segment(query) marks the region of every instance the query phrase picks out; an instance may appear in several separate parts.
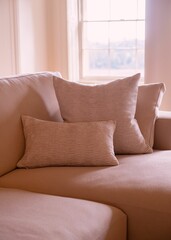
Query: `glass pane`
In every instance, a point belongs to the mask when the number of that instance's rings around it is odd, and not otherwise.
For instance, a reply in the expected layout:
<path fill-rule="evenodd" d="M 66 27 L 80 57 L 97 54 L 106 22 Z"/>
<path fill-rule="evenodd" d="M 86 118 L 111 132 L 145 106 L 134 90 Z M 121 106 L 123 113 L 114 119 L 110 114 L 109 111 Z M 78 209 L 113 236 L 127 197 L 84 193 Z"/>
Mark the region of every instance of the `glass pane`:
<path fill-rule="evenodd" d="M 87 51 L 89 50 L 84 50 L 83 53 L 83 74 L 84 76 L 88 76 L 93 75 L 93 76 L 102 75 L 108 75 L 109 71 L 109 52 L 106 50 L 93 50 Z"/>
<path fill-rule="evenodd" d="M 136 19 L 137 17 L 137 0 L 111 0 L 110 12 L 111 18 L 112 19 Z"/>
<path fill-rule="evenodd" d="M 137 9 L 137 13 L 138 11 L 137 15 L 139 19 L 145 19 L 145 0 L 138 0 Z"/>
<path fill-rule="evenodd" d="M 137 39 L 140 40 L 145 41 L 145 21 L 139 21 L 141 22 L 137 22 Z"/>
<path fill-rule="evenodd" d="M 137 71 L 138 69 L 140 73 L 142 70 L 143 68 L 144 70 L 144 50 L 140 50 L 138 51 L 137 52 Z"/>
<path fill-rule="evenodd" d="M 84 23 L 83 26 L 83 49 L 103 49 L 108 48 L 108 23 L 99 23 L 95 22 L 97 23 Z"/>
<path fill-rule="evenodd" d="M 82 24 L 82 71 L 84 77 L 107 76 L 125 76 L 140 72 L 143 76 L 144 66 L 144 54 L 145 32 L 145 21 L 141 21 L 145 18 L 145 0 L 80 0 L 82 4 L 83 14 L 82 20 L 86 20 Z M 136 19 L 140 19 L 140 21 L 136 21 Z"/>
<path fill-rule="evenodd" d="M 134 50 L 120 50 L 118 49 L 114 51 L 112 50 L 110 55 L 111 59 L 110 65 L 111 69 L 136 69 L 136 51 Z"/>
<path fill-rule="evenodd" d="M 83 12 L 83 20 L 99 20 L 120 19 L 135 19 L 139 18 L 141 19 L 145 19 L 145 0 L 94 0 L 81 0 L 84 11 Z"/>
<path fill-rule="evenodd" d="M 109 1 L 111 0 L 82 0 L 83 8 L 84 8 L 83 15 L 83 20 L 108 20 L 109 18 Z"/>
<path fill-rule="evenodd" d="M 119 48 L 123 49 L 128 48 L 135 48 L 136 42 L 136 37 L 137 39 L 136 32 L 136 22 L 113 22 L 111 23 L 110 24 L 110 47 L 113 48 Z"/>

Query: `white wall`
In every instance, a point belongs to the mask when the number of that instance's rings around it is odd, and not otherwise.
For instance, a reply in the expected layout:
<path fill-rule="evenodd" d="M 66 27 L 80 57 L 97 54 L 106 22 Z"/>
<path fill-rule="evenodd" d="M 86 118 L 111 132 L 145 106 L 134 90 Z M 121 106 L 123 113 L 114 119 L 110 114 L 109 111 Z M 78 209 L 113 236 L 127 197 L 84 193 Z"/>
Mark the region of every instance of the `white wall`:
<path fill-rule="evenodd" d="M 171 0 L 147 0 L 146 3 L 147 12 L 146 19 L 146 45 L 145 68 L 145 79 L 146 83 L 157 82 L 164 82 L 166 85 L 166 92 L 163 99 L 162 108 L 164 110 L 171 110 Z"/>
<path fill-rule="evenodd" d="M 60 71 L 63 77 L 68 78 L 67 49 L 67 29 L 66 6 L 66 1 L 64 0 L 18 0 L 18 23 L 19 31 L 18 29 L 19 43 L 19 54 L 20 58 L 19 60 L 20 64 L 19 72 L 32 72 L 48 70 L 51 71 Z"/>
<path fill-rule="evenodd" d="M 47 41 L 46 6 L 46 0 L 17 0 L 17 13 L 18 35 L 18 69 L 19 73 L 32 72 L 48 70 L 47 57 Z"/>
<path fill-rule="evenodd" d="M 11 75 L 15 73 L 16 72 L 15 57 L 15 51 L 14 28 L 14 21 L 13 6 L 13 2 L 10 0 L 0 0 L 0 47 L 0 76 L 9 75 Z"/>
<path fill-rule="evenodd" d="M 0 41 L 0 76 L 15 74 L 50 70 L 51 71 L 60 71 L 63 77 L 68 78 L 67 47 L 67 21 L 66 0 L 0 0 L 0 30 L 1 34 Z"/>
<path fill-rule="evenodd" d="M 48 38 L 47 42 L 48 50 L 48 64 L 49 70 L 54 71 L 60 71 L 63 77 L 68 79 L 68 53 L 67 26 L 67 0 L 47 0 L 46 2 L 47 16 L 47 32 Z"/>

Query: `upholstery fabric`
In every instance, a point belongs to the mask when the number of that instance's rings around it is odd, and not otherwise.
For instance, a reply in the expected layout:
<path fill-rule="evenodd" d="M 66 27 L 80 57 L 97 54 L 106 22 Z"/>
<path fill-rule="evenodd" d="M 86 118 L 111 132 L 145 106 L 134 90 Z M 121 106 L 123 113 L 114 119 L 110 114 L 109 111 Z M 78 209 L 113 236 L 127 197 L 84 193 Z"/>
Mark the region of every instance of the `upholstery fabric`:
<path fill-rule="evenodd" d="M 22 129 L 21 118 L 22 114 L 30 115 L 34 117 L 39 118 L 46 120 L 63 121 L 60 112 L 53 85 L 53 79 L 52 74 L 48 73 L 39 73 L 35 74 L 31 74 L 20 76 L 6 78 L 0 79 L 0 142 L 0 175 L 4 174 L 9 171 L 13 170 L 16 166 L 16 164 L 23 154 L 24 152 L 24 138 Z"/>
<path fill-rule="evenodd" d="M 142 135 L 138 125 L 135 119 L 134 119 L 137 101 L 138 85 L 140 75 L 138 73 L 137 75 L 120 80 L 117 80 L 106 84 L 94 85 L 93 86 L 87 85 L 83 85 L 78 83 L 70 82 L 60 78 L 54 77 L 54 85 L 56 93 L 59 103 L 62 116 L 64 120 L 68 122 L 95 121 L 101 121 L 112 120 L 116 121 L 116 131 L 114 137 L 114 144 L 115 152 L 121 154 L 147 153 L 152 152 L 152 150 L 149 145 L 145 143 L 144 137 Z"/>
<path fill-rule="evenodd" d="M 160 111 L 159 113 L 159 117 L 156 119 L 155 128 L 155 133 L 154 138 L 155 136 L 154 147 L 155 149 L 164 150 L 170 150 L 171 148 L 171 112 L 164 111 Z"/>
<path fill-rule="evenodd" d="M 120 240 L 126 240 L 126 215 L 120 210 L 116 208 L 98 203 L 82 200 L 53 196 L 12 189 L 6 189 L 0 188 L 0 240 L 34 240 L 32 239 L 40 240 L 86 240 L 90 239 L 107 240 L 119 239 Z"/>
<path fill-rule="evenodd" d="M 147 143 L 152 147 L 153 147 L 154 141 L 154 129 L 156 120 L 158 116 L 159 108 L 161 104 L 162 100 L 165 90 L 165 85 L 162 83 L 155 83 L 153 84 L 146 84 L 139 86 L 138 90 L 138 94 L 135 119 L 136 118 L 141 131 Z"/>
<path fill-rule="evenodd" d="M 36 119 L 28 116 L 23 116 L 22 118 L 26 142 L 26 146 L 25 153 L 22 159 L 18 162 L 17 166 L 29 168 L 50 166 L 69 165 L 92 166 L 113 165 L 118 165 L 118 162 L 114 154 L 113 142 L 113 138 L 115 127 L 114 121 L 89 122 L 73 123 L 60 123 Z"/>
<path fill-rule="evenodd" d="M 38 192 L 62 196 L 84 199 L 100 202 L 122 209 L 128 217 L 128 240 L 171 240 L 171 179 L 170 175 L 171 163 L 171 151 L 155 151 L 151 154 L 133 155 L 117 155 L 120 164 L 116 167 L 55 167 L 28 169 L 17 169 L 0 178 L 0 187 L 7 187 L 18 188 Z"/>

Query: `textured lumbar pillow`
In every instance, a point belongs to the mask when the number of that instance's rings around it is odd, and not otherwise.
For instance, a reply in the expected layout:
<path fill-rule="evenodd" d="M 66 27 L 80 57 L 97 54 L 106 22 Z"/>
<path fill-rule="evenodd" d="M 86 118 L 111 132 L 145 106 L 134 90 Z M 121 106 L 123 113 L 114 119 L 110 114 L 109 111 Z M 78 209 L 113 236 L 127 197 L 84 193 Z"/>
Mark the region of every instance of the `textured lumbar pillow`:
<path fill-rule="evenodd" d="M 31 168 L 38 167 L 66 165 L 93 166 L 114 165 L 118 165 L 118 162 L 114 154 L 113 141 L 113 137 L 115 129 L 115 123 L 112 121 L 86 122 L 78 123 L 63 123 L 40 120 L 27 116 L 22 116 L 22 119 L 24 131 L 26 148 L 25 149 L 25 153 L 22 159 L 18 162 L 17 166 L 20 167 Z"/>
<path fill-rule="evenodd" d="M 158 115 L 159 108 L 161 104 L 162 100 L 165 90 L 165 85 L 162 83 L 153 83 L 149 84 L 146 84 L 139 86 L 138 90 L 138 94 L 136 112 L 135 117 L 137 120 L 141 131 L 147 143 L 152 147 L 153 147 L 154 139 L 154 128 L 156 119 Z"/>
<path fill-rule="evenodd" d="M 68 122 L 93 121 L 105 121 L 111 119 L 116 121 L 116 129 L 114 139 L 115 153 L 120 154 L 128 154 L 147 153 L 152 152 L 151 147 L 146 143 L 135 118 L 136 105 L 137 103 L 138 85 L 140 74 L 139 74 L 123 79 L 114 81 L 106 84 L 96 85 L 91 86 L 67 81 L 58 77 L 54 77 L 54 85 L 62 116 L 64 120 Z"/>

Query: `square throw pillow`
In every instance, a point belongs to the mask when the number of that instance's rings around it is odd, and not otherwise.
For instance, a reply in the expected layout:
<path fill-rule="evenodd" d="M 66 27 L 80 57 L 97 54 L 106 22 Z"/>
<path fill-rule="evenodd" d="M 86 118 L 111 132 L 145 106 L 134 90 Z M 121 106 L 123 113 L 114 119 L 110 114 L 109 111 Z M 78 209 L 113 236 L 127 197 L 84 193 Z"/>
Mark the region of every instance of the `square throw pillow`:
<path fill-rule="evenodd" d="M 113 137 L 115 129 L 115 123 L 112 121 L 88 122 L 74 123 L 63 123 L 46 121 L 37 119 L 27 116 L 23 116 L 22 119 L 24 131 L 26 148 L 25 149 L 25 153 L 22 159 L 18 162 L 17 167 L 24 168 L 30 168 L 52 166 L 95 166 L 114 165 L 118 165 L 118 161 L 115 156 L 114 152 L 113 143 Z"/>
<path fill-rule="evenodd" d="M 116 121 L 116 129 L 114 137 L 114 141 L 115 153 L 120 154 L 130 154 L 147 153 L 152 152 L 151 147 L 146 143 L 135 118 L 136 105 L 137 103 L 138 86 L 140 74 L 136 74 L 136 75 L 123 79 L 116 80 L 106 84 L 95 85 L 91 86 L 67 81 L 58 77 L 54 77 L 54 85 L 56 93 L 57 98 L 59 102 L 62 118 L 67 122 L 78 122 L 103 121 L 112 120 Z"/>
<path fill-rule="evenodd" d="M 150 84 L 146 84 L 139 86 L 138 90 L 138 94 L 136 112 L 135 118 L 137 119 L 140 129 L 147 143 L 152 147 L 153 147 L 154 139 L 154 128 L 156 119 L 158 115 L 159 108 L 161 104 L 162 100 L 165 90 L 165 85 L 162 83 L 154 83 Z"/>

